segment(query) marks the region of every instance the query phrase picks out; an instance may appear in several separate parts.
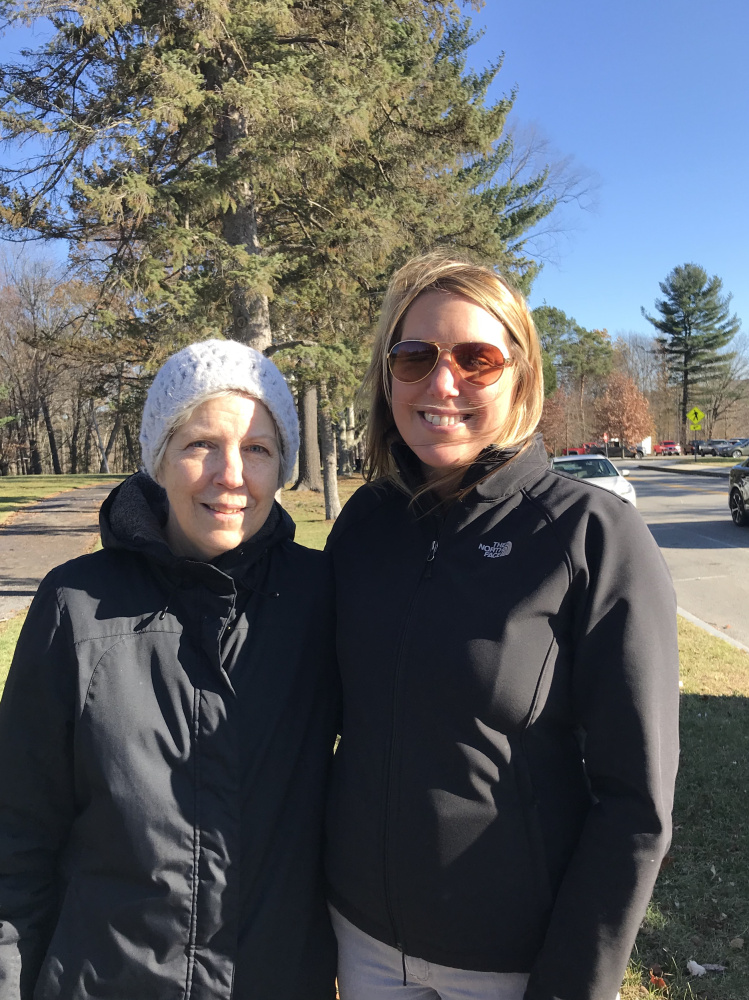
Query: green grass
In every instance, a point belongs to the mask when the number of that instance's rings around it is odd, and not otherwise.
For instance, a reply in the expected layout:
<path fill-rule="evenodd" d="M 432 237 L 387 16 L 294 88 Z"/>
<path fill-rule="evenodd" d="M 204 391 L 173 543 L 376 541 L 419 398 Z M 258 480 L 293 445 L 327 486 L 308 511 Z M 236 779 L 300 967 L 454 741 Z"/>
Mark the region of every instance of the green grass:
<path fill-rule="evenodd" d="M 0 623 L 0 695 L 2 694 L 18 636 L 26 616 L 25 611 L 11 618 Z"/>
<path fill-rule="evenodd" d="M 116 474 L 92 474 L 90 475 L 68 475 L 16 476 L 0 477 L 0 524 L 16 511 L 43 498 L 68 490 L 103 483 L 117 483 L 126 477 Z"/>
<path fill-rule="evenodd" d="M 621 1000 L 633 1000 L 647 996 L 667 996 L 674 1000 L 745 1000 L 749 995 L 749 845 L 747 834 L 747 808 L 749 785 L 749 655 L 679 619 L 680 662 L 683 687 L 681 702 L 681 762 L 675 802 L 673 844 L 662 868 L 649 911 L 638 938 Z M 725 973 L 711 972 L 699 978 L 689 976 L 685 964 L 690 960 L 727 966 Z M 650 985 L 650 969 L 658 965 L 669 988 L 667 993 Z M 747 941 L 743 949 L 734 946 L 739 937 Z"/>
<path fill-rule="evenodd" d="M 749 996 L 749 854 L 747 805 L 749 788 L 749 655 L 679 618 L 679 641 L 682 685 L 681 712 L 682 755 L 675 802 L 673 844 L 663 866 L 646 919 L 639 935 L 621 994 L 622 1000 L 641 1000 L 645 997 L 667 997 L 671 1000 L 746 1000 Z M 324 520 L 322 495 L 304 491 L 285 491 L 283 504 L 298 524 L 297 541 L 321 549 L 332 523 Z M 0 624 L 0 682 L 2 686 L 24 615 Z M 689 977 L 685 965 L 690 960 L 727 966 L 725 973 L 711 972 L 700 978 Z M 362 481 L 357 477 L 341 480 L 341 498 L 343 502 Z M 667 982 L 667 992 L 651 984 L 652 969 Z M 738 937 L 747 941 L 743 950 L 734 945 Z"/>
<path fill-rule="evenodd" d="M 301 544 L 311 548 L 322 549 L 333 522 L 325 520 L 323 494 L 305 490 L 284 490 L 282 500 L 283 505 L 297 525 L 295 540 Z M 341 502 L 343 505 L 353 492 L 362 485 L 363 480 L 360 475 L 339 478 L 339 493 Z"/>

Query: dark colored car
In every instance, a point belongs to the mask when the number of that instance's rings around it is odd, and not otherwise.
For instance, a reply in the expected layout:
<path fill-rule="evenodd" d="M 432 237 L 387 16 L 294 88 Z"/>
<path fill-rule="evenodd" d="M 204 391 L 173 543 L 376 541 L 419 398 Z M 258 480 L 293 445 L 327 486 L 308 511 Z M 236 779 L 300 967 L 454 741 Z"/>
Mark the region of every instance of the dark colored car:
<path fill-rule="evenodd" d="M 749 526 L 749 457 L 744 462 L 731 468 L 729 475 L 729 507 L 733 521 L 736 526 Z"/>
<path fill-rule="evenodd" d="M 698 450 L 698 455 L 709 455 L 716 456 L 719 454 L 718 449 L 729 444 L 729 441 L 725 439 L 709 439 L 709 440 L 702 442 Z"/>
<path fill-rule="evenodd" d="M 741 438 L 739 439 L 734 439 L 726 444 L 718 447 L 716 452 L 718 456 L 738 458 L 749 455 L 749 438 Z"/>

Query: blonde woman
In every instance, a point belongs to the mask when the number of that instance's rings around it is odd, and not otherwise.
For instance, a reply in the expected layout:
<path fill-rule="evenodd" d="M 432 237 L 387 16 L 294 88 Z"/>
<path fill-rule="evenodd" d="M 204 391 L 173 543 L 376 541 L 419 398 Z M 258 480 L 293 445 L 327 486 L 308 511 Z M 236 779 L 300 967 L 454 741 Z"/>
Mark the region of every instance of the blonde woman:
<path fill-rule="evenodd" d="M 385 1000 L 405 987 L 415 1000 L 614 1000 L 670 834 L 670 815 L 677 758 L 678 671 L 673 587 L 659 551 L 635 508 L 609 492 L 549 470 L 544 444 L 534 432 L 544 402 L 539 341 L 525 301 L 491 268 L 432 254 L 408 263 L 391 279 L 368 377 L 370 404 L 366 468 L 369 481 L 349 502 L 330 536 L 337 592 L 338 646 L 344 689 L 343 736 L 334 766 L 327 850 L 329 897 L 338 940 L 340 1000 Z"/>

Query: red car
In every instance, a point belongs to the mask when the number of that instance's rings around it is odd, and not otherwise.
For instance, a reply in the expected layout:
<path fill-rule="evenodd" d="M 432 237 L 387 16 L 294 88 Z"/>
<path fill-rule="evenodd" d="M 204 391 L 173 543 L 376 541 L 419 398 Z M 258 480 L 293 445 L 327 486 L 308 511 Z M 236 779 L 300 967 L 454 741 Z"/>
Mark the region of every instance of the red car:
<path fill-rule="evenodd" d="M 598 452 L 603 453 L 603 445 L 600 445 L 596 442 L 586 442 L 581 445 L 562 449 L 561 455 L 584 455 Z"/>
<path fill-rule="evenodd" d="M 671 440 L 664 440 L 654 445 L 653 450 L 655 455 L 681 455 L 681 447 L 679 443 Z"/>

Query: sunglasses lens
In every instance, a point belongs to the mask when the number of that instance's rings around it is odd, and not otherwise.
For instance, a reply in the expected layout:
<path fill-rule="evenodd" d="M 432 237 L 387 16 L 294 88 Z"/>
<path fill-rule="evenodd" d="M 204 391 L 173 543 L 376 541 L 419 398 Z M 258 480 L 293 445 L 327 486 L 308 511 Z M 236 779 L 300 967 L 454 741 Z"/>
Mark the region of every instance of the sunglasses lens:
<path fill-rule="evenodd" d="M 491 344 L 475 342 L 457 343 L 452 349 L 452 356 L 464 379 L 472 384 L 480 386 L 490 385 L 498 380 L 506 363 L 505 357 L 497 346 Z"/>
<path fill-rule="evenodd" d="M 439 351 L 438 347 L 434 344 L 420 341 L 401 341 L 393 346 L 388 356 L 388 361 L 391 373 L 398 381 L 405 383 L 411 383 L 419 381 L 427 376 L 435 366 Z"/>
<path fill-rule="evenodd" d="M 495 345 L 478 342 L 467 342 L 454 345 L 449 351 L 453 365 L 457 368 L 461 378 L 473 385 L 482 386 L 491 385 L 499 379 L 507 361 L 499 348 Z M 422 380 L 434 370 L 441 352 L 440 348 L 437 344 L 421 341 L 400 341 L 392 347 L 388 356 L 388 362 L 391 373 L 396 380 L 405 383 L 414 383 Z"/>

